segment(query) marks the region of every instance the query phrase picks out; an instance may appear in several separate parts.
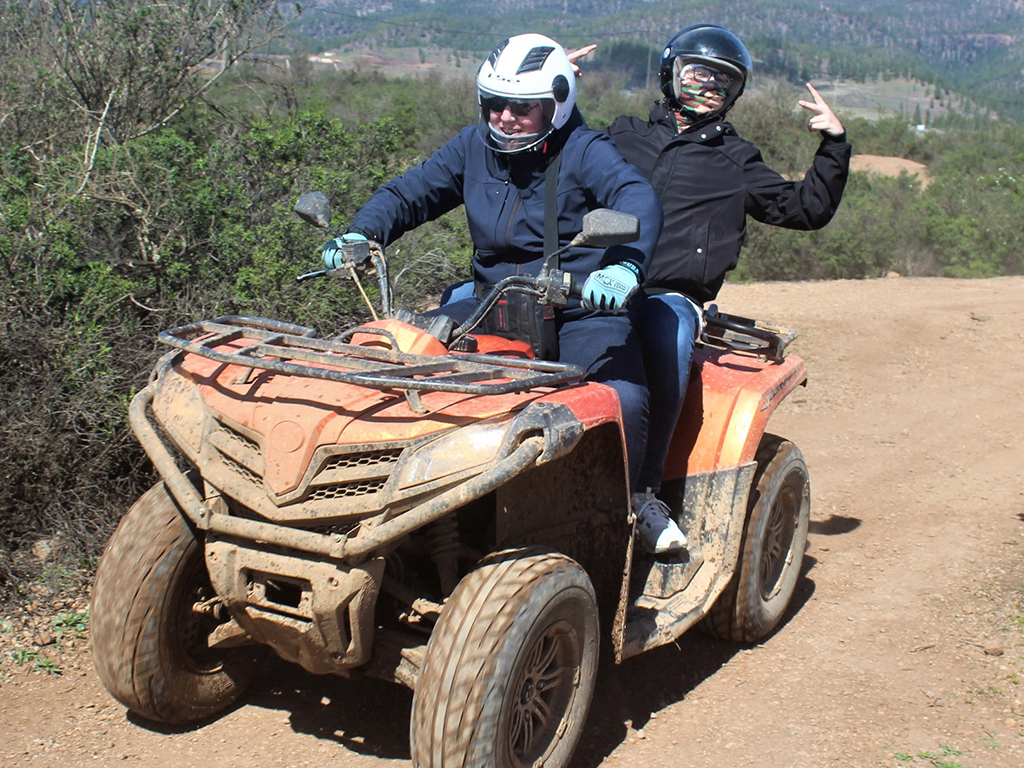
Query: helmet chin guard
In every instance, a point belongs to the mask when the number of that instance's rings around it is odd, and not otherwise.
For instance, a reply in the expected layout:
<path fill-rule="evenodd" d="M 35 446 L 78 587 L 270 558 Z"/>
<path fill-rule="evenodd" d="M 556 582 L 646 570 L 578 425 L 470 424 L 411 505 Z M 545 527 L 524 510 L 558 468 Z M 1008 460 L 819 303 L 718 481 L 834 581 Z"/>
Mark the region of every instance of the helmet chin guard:
<path fill-rule="evenodd" d="M 553 127 L 549 124 L 545 131 L 529 134 L 506 134 L 488 121 L 488 135 L 490 148 L 497 152 L 505 154 L 513 154 L 530 150 L 539 146 L 551 134 Z"/>
<path fill-rule="evenodd" d="M 481 119 L 488 127 L 488 145 L 497 152 L 511 154 L 535 149 L 553 132 L 565 125 L 574 108 L 576 96 L 575 76 L 565 51 L 557 42 L 543 35 L 530 33 L 515 36 L 503 41 L 487 58 L 478 71 L 476 80 Z M 490 122 L 489 103 L 493 98 L 519 102 L 540 101 L 545 123 L 541 131 L 528 134 L 506 134 Z"/>

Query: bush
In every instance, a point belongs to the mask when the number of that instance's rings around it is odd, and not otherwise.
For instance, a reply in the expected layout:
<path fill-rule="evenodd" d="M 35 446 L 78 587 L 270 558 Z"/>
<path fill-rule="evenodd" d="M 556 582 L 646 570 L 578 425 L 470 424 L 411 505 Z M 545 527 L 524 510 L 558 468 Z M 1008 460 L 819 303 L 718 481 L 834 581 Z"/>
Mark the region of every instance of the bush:
<path fill-rule="evenodd" d="M 61 159 L 35 173 L 15 166 L 1 183 L 4 204 L 0 227 L 0 254 L 6 267 L 0 278 L 0 298 L 6 311 L 0 331 L 0 384 L 8 394 L 0 426 L 0 475 L 7 489 L 0 512 L 0 550 L 11 551 L 38 537 L 61 533 L 69 554 L 86 555 L 97 550 L 126 505 L 154 479 L 126 424 L 127 405 L 161 352 L 153 340 L 160 329 L 220 314 L 252 314 L 276 317 L 332 331 L 366 316 L 358 294 L 348 281 L 324 280 L 299 286 L 294 276 L 319 266 L 319 250 L 328 235 L 300 222 L 290 210 L 298 195 L 311 189 L 325 189 L 337 203 L 338 221 L 344 221 L 376 186 L 399 171 L 398 131 L 389 117 L 349 128 L 321 112 L 290 116 L 273 124 L 259 122 L 237 135 L 215 136 L 187 125 L 98 150 L 89 188 L 54 211 L 51 189 L 60 182 Z M 397 259 L 394 267 L 419 280 L 419 289 L 435 290 L 457 270 Z M 468 263 L 465 229 L 456 215 L 434 226 L 440 243 Z"/>

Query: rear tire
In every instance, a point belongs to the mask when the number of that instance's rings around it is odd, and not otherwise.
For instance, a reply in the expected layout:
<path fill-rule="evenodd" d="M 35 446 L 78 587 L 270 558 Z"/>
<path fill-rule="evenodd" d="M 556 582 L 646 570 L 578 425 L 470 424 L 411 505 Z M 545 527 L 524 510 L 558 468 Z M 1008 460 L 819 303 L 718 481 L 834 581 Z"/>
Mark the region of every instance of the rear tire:
<path fill-rule="evenodd" d="M 221 649 L 207 648 L 207 635 L 221 622 L 212 613 L 193 610 L 194 606 L 215 597 L 205 565 L 202 545 L 163 484 L 158 483 L 139 498 L 119 524 L 106 548 L 97 571 L 91 609 L 91 641 L 97 674 L 113 696 L 130 710 L 148 719 L 171 724 L 183 724 L 205 719 L 224 709 L 241 694 L 255 673 L 264 648 L 249 646 Z"/>
<path fill-rule="evenodd" d="M 810 488 L 808 471 L 801 452 L 794 444 L 776 436 L 765 434 L 756 454 L 757 467 L 748 504 L 748 514 L 739 564 L 733 579 L 710 611 L 702 626 L 710 635 L 740 642 L 756 642 L 771 633 L 782 618 L 792 598 L 799 575 L 807 537 L 810 514 Z"/>
<path fill-rule="evenodd" d="M 414 696 L 410 734 L 412 762 L 417 768 L 524 768 L 537 765 L 558 768 L 568 765 L 580 735 L 593 692 L 598 660 L 598 615 L 596 599 L 589 577 L 577 563 L 562 555 L 533 547 L 492 554 L 460 582 L 447 604 L 429 642 Z"/>

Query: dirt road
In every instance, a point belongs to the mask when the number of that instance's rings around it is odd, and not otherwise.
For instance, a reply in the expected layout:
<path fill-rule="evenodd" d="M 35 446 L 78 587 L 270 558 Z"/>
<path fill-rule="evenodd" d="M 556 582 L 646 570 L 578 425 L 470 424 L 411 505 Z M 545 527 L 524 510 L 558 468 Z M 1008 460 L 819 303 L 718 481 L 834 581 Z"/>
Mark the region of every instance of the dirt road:
<path fill-rule="evenodd" d="M 574 768 L 602 765 L 653 768 L 937 766 L 941 768 L 1021 768 L 1024 756 L 1024 278 L 969 281 L 901 278 L 863 282 L 727 286 L 719 301 L 724 311 L 784 321 L 801 331 L 796 346 L 811 370 L 810 387 L 793 395 L 773 422 L 773 431 L 796 441 L 809 461 L 814 510 L 810 538 L 794 608 L 778 632 L 758 647 L 736 647 L 697 634 L 603 673 Z M 132 718 L 104 692 L 84 653 L 58 677 L 8 663 L 0 687 L 0 764 L 7 766 L 103 765 L 174 766 L 408 766 L 409 691 L 382 683 L 318 678 L 274 662 L 237 707 L 215 721 L 195 729 L 163 730 Z M 11 651 L 10 631 L 0 650 Z"/>

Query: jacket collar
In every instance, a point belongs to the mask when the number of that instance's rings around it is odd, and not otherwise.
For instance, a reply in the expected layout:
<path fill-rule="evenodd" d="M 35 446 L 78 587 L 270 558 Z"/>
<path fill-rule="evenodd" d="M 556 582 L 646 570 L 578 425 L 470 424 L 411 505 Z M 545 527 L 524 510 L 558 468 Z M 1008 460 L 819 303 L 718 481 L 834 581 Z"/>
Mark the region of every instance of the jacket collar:
<path fill-rule="evenodd" d="M 657 124 L 661 129 L 670 131 L 675 136 L 683 140 L 694 141 L 701 141 L 716 135 L 736 134 L 735 130 L 731 124 L 718 115 L 695 123 L 689 126 L 681 133 L 677 132 L 677 126 L 675 114 L 663 101 L 657 101 L 651 111 L 649 120 L 653 124 Z"/>

